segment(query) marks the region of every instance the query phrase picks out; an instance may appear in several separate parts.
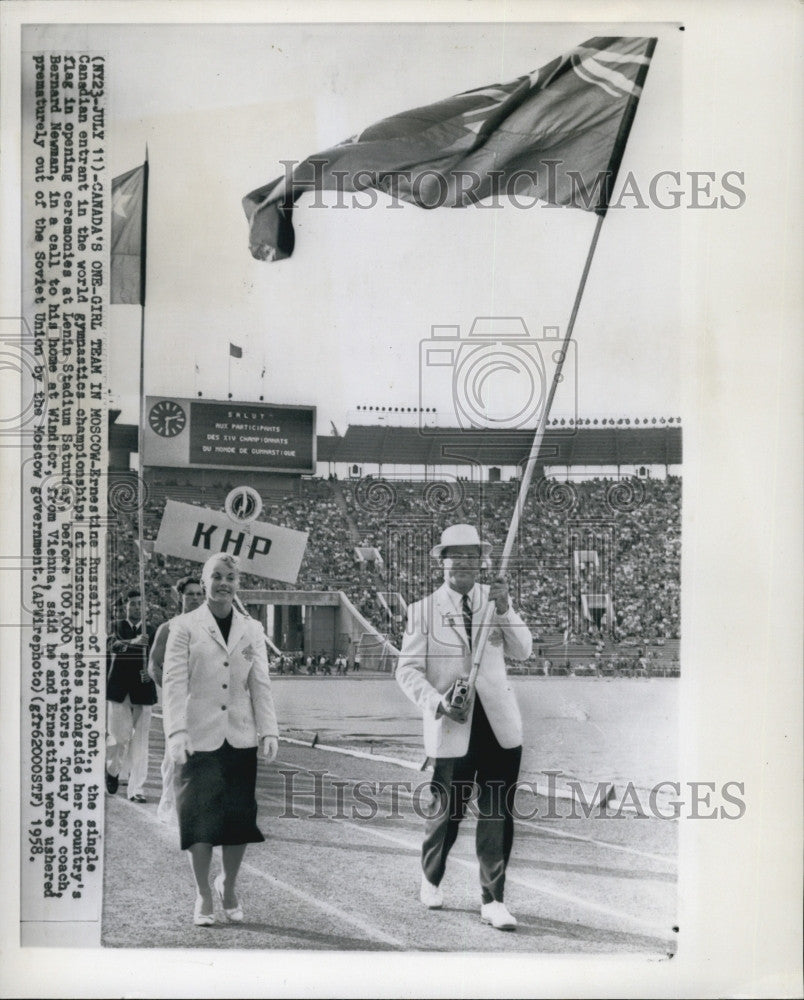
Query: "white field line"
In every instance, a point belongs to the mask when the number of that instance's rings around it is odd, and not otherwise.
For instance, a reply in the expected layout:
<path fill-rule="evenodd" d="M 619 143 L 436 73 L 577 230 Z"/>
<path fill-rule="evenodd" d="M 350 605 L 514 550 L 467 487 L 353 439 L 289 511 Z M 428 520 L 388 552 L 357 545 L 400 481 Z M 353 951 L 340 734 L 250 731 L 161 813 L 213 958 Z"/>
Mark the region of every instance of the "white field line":
<path fill-rule="evenodd" d="M 674 868 L 677 864 L 672 857 L 636 849 L 627 846 L 561 831 L 555 830 L 550 826 L 529 820 L 522 819 L 515 822 L 535 829 L 546 832 L 553 837 L 584 842 L 610 850 L 624 853 L 657 861 Z"/>
<path fill-rule="evenodd" d="M 339 921 L 350 925 L 361 932 L 366 937 L 403 950 L 408 946 L 402 941 L 380 930 L 371 924 L 293 885 L 277 878 L 244 861 L 241 867 L 287 894 L 303 901 L 335 918 Z M 175 843 L 175 827 L 164 824 L 152 813 L 140 810 L 129 803 L 131 809 L 136 809 L 138 815 L 148 820 L 165 840 Z"/>
<path fill-rule="evenodd" d="M 602 913 L 617 920 L 636 925 L 646 934 L 654 934 L 669 940 L 673 937 L 666 926 L 647 921 L 642 917 L 553 888 L 549 888 L 542 884 L 538 884 L 509 871 L 506 874 L 506 882 L 516 884 L 535 892 L 587 909 Z M 376 837 L 419 854 L 421 845 L 415 841 L 376 829 L 368 824 L 361 824 L 335 817 L 328 817 L 329 821 L 359 831 L 366 832 Z M 455 856 L 450 861 L 472 871 L 476 871 L 477 863 Z M 265 797 L 275 804 L 282 804 L 283 799 L 266 793 Z M 307 809 L 312 815 L 314 810 Z"/>
<path fill-rule="evenodd" d="M 308 741 L 301 740 L 280 735 L 280 741 L 300 746 L 363 759 L 393 764 L 410 770 L 421 771 L 423 766 L 411 761 L 386 755 L 374 754 L 368 752 L 347 748 L 337 747 L 316 742 L 314 746 Z"/>
<path fill-rule="evenodd" d="M 670 856 L 644 851 L 631 847 L 554 829 L 550 826 L 527 819 L 517 819 L 516 823 L 541 831 L 548 832 L 553 838 L 572 840 L 586 843 L 606 849 L 652 860 L 662 863 L 671 867 L 675 867 L 675 860 Z M 284 766 L 293 767 L 310 774 L 314 774 L 311 770 L 295 763 L 284 761 L 275 761 Z M 371 760 L 390 760 L 355 751 L 350 753 L 351 756 L 361 756 Z M 398 789 L 400 796 L 412 798 L 412 794 L 403 789 Z M 419 772 L 420 768 L 407 762 L 406 766 L 415 768 Z M 298 741 L 292 741 L 298 743 L 309 748 L 309 744 Z M 317 744 L 315 749 L 328 749 Z M 336 775 L 331 775 L 338 780 L 345 780 Z M 337 748 L 335 752 L 348 753 Z M 545 797 L 549 796 L 537 789 Z M 566 799 L 572 798 L 567 794 Z M 394 764 L 400 761 L 393 760 Z"/>
<path fill-rule="evenodd" d="M 409 760 L 388 755 L 376 754 L 351 748 L 339 747 L 280 735 L 279 740 L 289 744 L 372 761 L 387 763 L 418 772 L 424 772 L 424 765 Z M 568 839 L 580 840 L 619 851 L 672 864 L 672 860 L 664 856 L 641 851 L 612 843 L 575 835 L 567 835 Z M 574 801 L 574 793 L 557 787 L 551 788 L 543 783 L 533 782 L 532 784 L 537 794 L 545 798 L 553 798 L 565 801 Z M 613 799 L 610 808 L 637 815 L 637 808 L 630 804 L 622 804 Z M 537 824 L 532 824 L 537 828 L 542 828 Z M 524 820 L 520 822 L 530 823 Z"/>

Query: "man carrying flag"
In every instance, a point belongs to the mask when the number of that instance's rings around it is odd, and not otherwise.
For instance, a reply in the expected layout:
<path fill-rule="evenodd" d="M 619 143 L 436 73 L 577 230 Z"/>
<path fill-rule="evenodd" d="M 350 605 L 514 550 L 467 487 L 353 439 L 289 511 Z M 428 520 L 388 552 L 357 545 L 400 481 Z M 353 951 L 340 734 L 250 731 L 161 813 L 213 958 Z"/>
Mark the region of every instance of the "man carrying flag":
<path fill-rule="evenodd" d="M 499 578 L 489 585 L 478 583 L 482 564 L 490 555 L 492 544 L 482 540 L 472 525 L 458 524 L 447 527 L 430 555 L 441 563 L 445 583 L 434 593 L 409 606 L 407 626 L 395 675 L 401 690 L 422 710 L 425 751 L 433 761 L 431 788 L 433 807 L 426 824 L 421 856 L 422 874 L 419 900 L 431 910 L 443 907 L 442 883 L 448 858 L 475 787 L 477 791 L 476 853 L 478 858 L 481 894 L 481 920 L 500 930 L 514 930 L 518 924 L 503 902 L 506 872 L 514 837 L 513 803 L 521 759 L 523 734 L 520 711 L 506 672 L 505 657 L 525 661 L 532 652 L 532 634 L 512 607 L 505 579 Z M 488 632 L 474 694 L 459 703 L 453 692 L 469 672 L 473 653 L 478 646 L 485 614 Z"/>
<path fill-rule="evenodd" d="M 484 804 L 495 789 L 499 798 L 478 828 L 477 844 L 482 895 L 481 918 L 502 931 L 517 927 L 503 902 L 505 874 L 513 838 L 511 799 L 515 791 L 522 740 L 521 719 L 505 673 L 505 656 L 528 658 L 532 646 L 530 632 L 511 607 L 504 578 L 512 552 L 589 271 L 657 39 L 653 38 L 595 37 L 539 69 L 509 83 L 488 86 L 385 119 L 351 139 L 293 167 L 284 176 L 248 194 L 242 201 L 249 222 L 251 255 L 260 260 L 289 258 L 294 246 L 292 204 L 308 190 L 360 191 L 375 188 L 424 208 L 463 207 L 500 193 L 593 212 L 597 219 L 550 389 L 541 411 L 500 560 L 497 581 L 487 589 L 476 586 L 484 545 L 471 525 L 451 525 L 431 554 L 443 560 L 445 587 L 409 608 L 410 619 L 396 673 L 397 682 L 423 712 L 426 749 L 435 760 L 433 791 L 440 813 L 428 821 L 422 853 L 421 901 L 432 910 L 444 905 L 440 882 L 463 815 L 468 787 L 477 782 Z"/>
<path fill-rule="evenodd" d="M 250 226 L 250 250 L 257 260 L 279 260 L 292 255 L 295 239 L 292 222 L 293 203 L 307 190 L 360 191 L 374 188 L 424 208 L 466 206 L 501 193 L 604 214 L 657 39 L 642 37 L 593 38 L 539 69 L 508 83 L 487 86 L 385 119 L 346 141 L 296 165 L 283 176 L 247 195 L 242 201 Z"/>

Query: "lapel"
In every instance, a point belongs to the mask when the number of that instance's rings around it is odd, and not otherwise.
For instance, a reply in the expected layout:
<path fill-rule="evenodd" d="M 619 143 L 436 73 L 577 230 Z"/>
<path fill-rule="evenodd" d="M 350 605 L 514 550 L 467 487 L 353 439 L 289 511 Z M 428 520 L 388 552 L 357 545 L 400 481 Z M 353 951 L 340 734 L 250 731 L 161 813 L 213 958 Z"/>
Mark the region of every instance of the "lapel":
<path fill-rule="evenodd" d="M 434 595 L 435 599 L 436 619 L 439 624 L 451 629 L 463 644 L 467 651 L 469 646 L 461 612 L 454 607 L 448 586 L 445 582 Z"/>
<path fill-rule="evenodd" d="M 233 608 L 233 618 L 230 629 L 228 645 L 228 651 L 234 650 L 244 633 L 245 629 L 246 619 L 244 615 L 237 610 L 237 608 Z"/>
<path fill-rule="evenodd" d="M 119 629 L 119 637 L 125 640 L 134 638 L 138 635 L 140 630 L 127 619 L 123 619 L 122 624 Z"/>
<path fill-rule="evenodd" d="M 216 641 L 224 650 L 228 652 L 228 648 L 224 641 L 216 621 L 206 602 L 197 611 L 202 629 Z M 232 625 L 230 629 L 230 646 L 235 627 L 235 617 L 237 614 L 236 609 L 233 613 L 233 618 Z"/>

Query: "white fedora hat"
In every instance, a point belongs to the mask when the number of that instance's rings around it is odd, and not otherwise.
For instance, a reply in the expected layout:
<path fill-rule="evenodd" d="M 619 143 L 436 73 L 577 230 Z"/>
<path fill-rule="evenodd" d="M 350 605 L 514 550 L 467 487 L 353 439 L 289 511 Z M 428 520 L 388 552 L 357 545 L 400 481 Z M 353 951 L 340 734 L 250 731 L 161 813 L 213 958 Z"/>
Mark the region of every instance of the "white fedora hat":
<path fill-rule="evenodd" d="M 492 544 L 481 540 L 475 527 L 468 524 L 456 524 L 447 527 L 442 533 L 440 543 L 432 548 L 430 553 L 432 557 L 440 557 L 445 549 L 456 546 L 476 546 L 481 549 L 482 555 L 487 556 L 492 550 Z"/>

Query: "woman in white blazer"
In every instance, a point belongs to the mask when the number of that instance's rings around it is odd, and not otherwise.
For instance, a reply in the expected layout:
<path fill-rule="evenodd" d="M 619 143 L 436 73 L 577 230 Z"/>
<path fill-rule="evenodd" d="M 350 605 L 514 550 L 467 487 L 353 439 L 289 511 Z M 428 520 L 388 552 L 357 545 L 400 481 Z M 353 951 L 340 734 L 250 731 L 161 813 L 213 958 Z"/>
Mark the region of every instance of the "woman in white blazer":
<path fill-rule="evenodd" d="M 278 729 L 271 691 L 264 633 L 258 622 L 233 607 L 239 581 L 239 566 L 237 558 L 222 552 L 208 559 L 201 576 L 207 601 L 199 608 L 174 620 L 167 641 L 163 679 L 163 708 L 168 749 L 176 765 L 175 786 L 181 848 L 189 851 L 197 892 L 193 922 L 201 927 L 214 924 L 213 890 L 229 922 L 241 922 L 244 916 L 236 894 L 236 880 L 247 844 L 265 840 L 256 823 L 257 806 L 255 792 L 258 745 L 268 762 L 275 758 L 278 747 Z M 209 879 L 213 845 L 221 845 L 223 870 L 210 890 Z"/>

